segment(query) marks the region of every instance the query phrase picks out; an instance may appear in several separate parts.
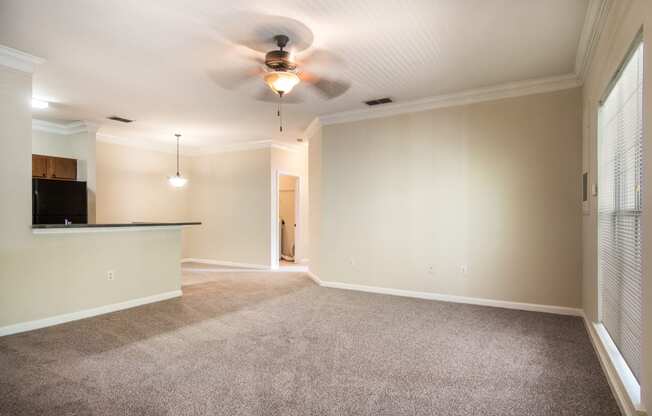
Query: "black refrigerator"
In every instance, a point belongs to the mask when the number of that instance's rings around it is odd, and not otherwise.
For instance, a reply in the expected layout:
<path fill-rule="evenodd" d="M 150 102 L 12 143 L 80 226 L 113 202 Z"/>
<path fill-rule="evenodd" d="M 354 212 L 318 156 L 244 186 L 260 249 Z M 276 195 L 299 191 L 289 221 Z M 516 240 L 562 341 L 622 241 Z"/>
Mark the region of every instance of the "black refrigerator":
<path fill-rule="evenodd" d="M 67 222 L 77 224 L 87 224 L 87 191 L 86 182 L 74 181 L 68 181 L 45 179 L 33 179 L 32 184 L 33 220 L 33 224 L 64 224 Z"/>

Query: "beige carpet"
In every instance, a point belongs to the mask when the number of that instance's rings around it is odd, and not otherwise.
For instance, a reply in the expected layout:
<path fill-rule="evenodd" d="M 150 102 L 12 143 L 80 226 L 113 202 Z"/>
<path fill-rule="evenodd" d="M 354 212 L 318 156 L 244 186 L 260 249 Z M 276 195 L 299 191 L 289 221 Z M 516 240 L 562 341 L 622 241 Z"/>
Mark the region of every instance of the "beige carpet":
<path fill-rule="evenodd" d="M 515 415 L 588 416 L 619 415 L 618 410 L 580 318 L 360 293 L 317 287 L 304 275 L 276 273 L 190 273 L 181 298 L 0 339 L 0 415 L 415 415 Z"/>

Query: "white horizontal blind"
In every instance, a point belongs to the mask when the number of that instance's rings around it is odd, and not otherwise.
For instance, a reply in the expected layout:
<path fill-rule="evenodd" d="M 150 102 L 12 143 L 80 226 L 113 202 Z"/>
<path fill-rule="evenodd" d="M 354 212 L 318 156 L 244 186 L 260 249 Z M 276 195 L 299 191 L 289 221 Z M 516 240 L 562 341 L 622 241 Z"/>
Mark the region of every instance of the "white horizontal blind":
<path fill-rule="evenodd" d="M 599 110 L 598 155 L 598 241 L 600 296 L 600 313 L 602 322 L 636 378 L 640 380 L 642 323 L 641 211 L 643 111 L 643 44 L 639 43 L 633 51 Z"/>

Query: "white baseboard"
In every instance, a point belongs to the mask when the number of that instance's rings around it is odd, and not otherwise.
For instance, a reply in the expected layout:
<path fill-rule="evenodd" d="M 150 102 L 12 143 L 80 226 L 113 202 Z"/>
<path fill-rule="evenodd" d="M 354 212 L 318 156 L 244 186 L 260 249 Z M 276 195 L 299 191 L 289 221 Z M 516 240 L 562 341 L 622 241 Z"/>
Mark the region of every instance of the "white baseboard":
<path fill-rule="evenodd" d="M 309 270 L 307 272 L 308 277 L 310 277 L 317 285 L 322 286 L 323 284 L 323 283 L 319 278 L 318 276 L 313 273 Z"/>
<path fill-rule="evenodd" d="M 0 327 L 0 336 L 4 336 L 51 326 L 113 312 L 169 299 L 182 296 L 182 290 L 176 290 L 151 296 L 144 297 L 113 304 L 98 307 L 36 320 Z"/>
<path fill-rule="evenodd" d="M 617 351 L 615 345 L 606 345 L 598 332 L 601 329 L 594 323 L 589 321 L 584 313 L 583 315 L 584 322 L 594 349 L 598 357 L 601 366 L 616 400 L 623 415 L 628 416 L 644 416 L 646 413 L 641 402 L 640 388 L 633 375 L 620 355 Z M 629 373 L 623 376 L 618 374 Z"/>
<path fill-rule="evenodd" d="M 255 264 L 243 263 L 226 261 L 206 259 L 192 258 L 183 258 L 180 263 L 195 263 L 215 265 L 230 267 L 246 268 L 255 269 L 269 269 L 270 267 L 269 265 Z"/>
<path fill-rule="evenodd" d="M 317 276 L 308 271 L 308 276 L 321 286 L 325 287 L 374 293 L 440 301 L 469 304 L 530 311 L 576 316 L 583 316 L 582 309 L 568 307 L 517 302 L 451 295 L 428 292 L 424 292 L 362 285 L 335 282 L 323 281 Z"/>

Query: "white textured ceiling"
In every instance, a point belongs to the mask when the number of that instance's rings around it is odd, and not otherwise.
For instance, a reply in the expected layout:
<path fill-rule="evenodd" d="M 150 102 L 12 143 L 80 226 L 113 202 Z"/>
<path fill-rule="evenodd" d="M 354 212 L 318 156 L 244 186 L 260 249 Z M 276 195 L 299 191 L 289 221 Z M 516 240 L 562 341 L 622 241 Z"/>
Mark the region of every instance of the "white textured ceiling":
<path fill-rule="evenodd" d="M 285 0 L 281 1 L 151 0 L 73 0 L 59 1 L 27 0 L 0 0 L 0 43 L 44 58 L 48 61 L 37 68 L 34 79 L 34 95 L 54 102 L 48 110 L 34 111 L 37 118 L 53 120 L 91 120 L 101 123 L 100 133 L 138 140 L 174 141 L 173 132 L 183 132 L 186 145 L 209 146 L 232 142 L 273 139 L 293 142 L 315 116 L 365 107 L 361 101 L 388 95 L 399 102 L 510 82 L 572 73 L 588 0 Z M 254 37 L 258 20 L 245 17 L 270 15 L 297 20 L 309 28 L 313 45 L 302 53 L 321 47 L 344 59 L 342 67 L 312 67 L 314 71 L 351 82 L 352 88 L 341 97 L 326 101 L 301 85 L 294 89 L 304 102 L 285 105 L 286 133 L 279 134 L 274 104 L 252 99 L 261 81 L 255 80 L 235 89 L 224 89 L 214 81 L 215 71 L 248 68 L 244 57 L 255 54 L 252 50 L 234 44 L 251 29 Z M 104 119 L 113 114 L 137 120 L 129 126 Z"/>

